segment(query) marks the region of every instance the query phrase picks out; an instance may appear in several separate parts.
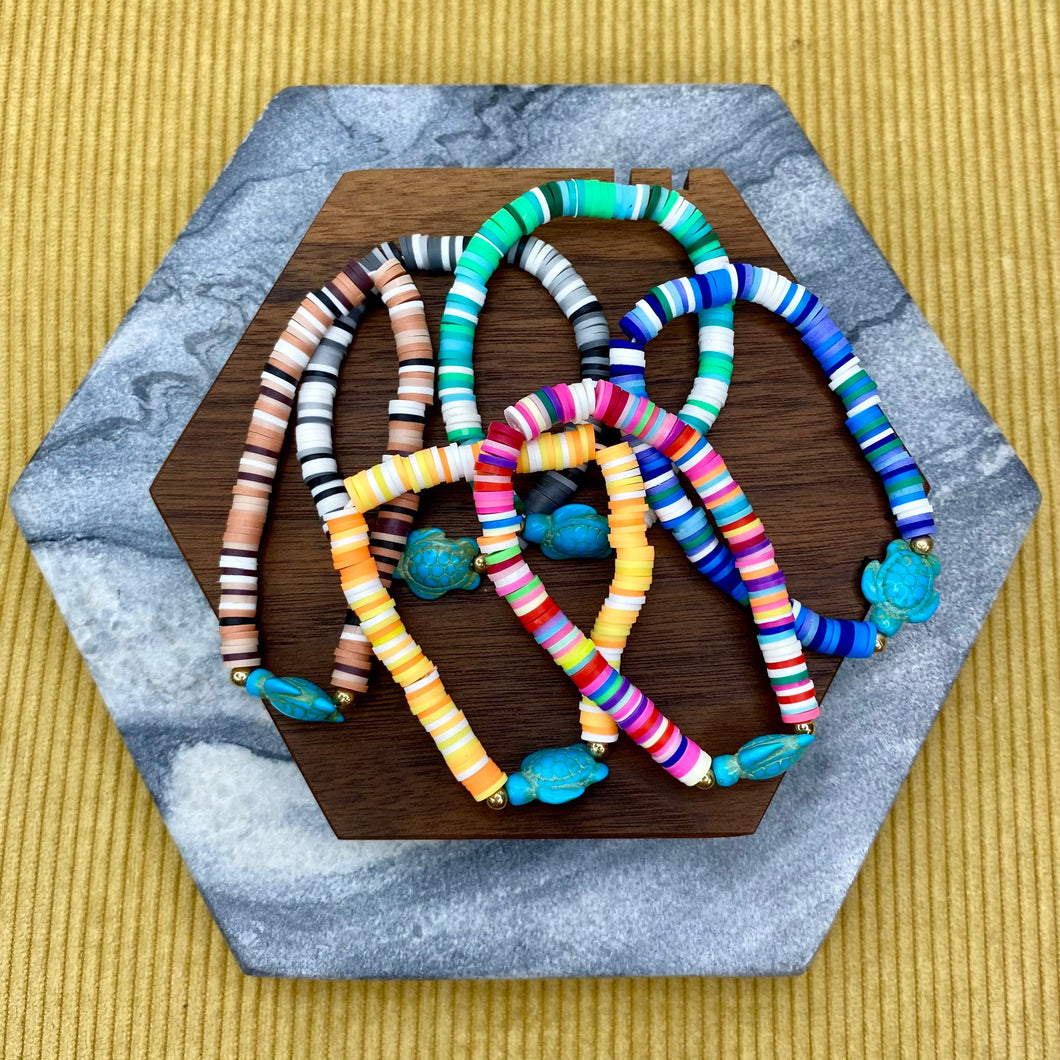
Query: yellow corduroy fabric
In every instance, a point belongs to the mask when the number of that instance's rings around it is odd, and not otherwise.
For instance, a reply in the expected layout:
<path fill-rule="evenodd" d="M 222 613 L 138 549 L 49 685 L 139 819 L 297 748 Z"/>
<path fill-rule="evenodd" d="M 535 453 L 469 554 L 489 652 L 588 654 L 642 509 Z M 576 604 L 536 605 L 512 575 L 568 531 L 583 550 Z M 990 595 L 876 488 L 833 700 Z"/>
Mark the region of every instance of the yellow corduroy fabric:
<path fill-rule="evenodd" d="M 0 829 L 0 1052 L 5 1059 L 45 1057 L 491 1057 L 1060 1057 L 1058 941 L 1060 810 L 1050 768 L 1060 757 L 1056 715 L 1060 452 L 1058 405 L 1060 42 L 1058 5 L 1040 0 L 748 0 L 726 3 L 409 0 L 395 4 L 229 0 L 0 0 L 1 145 L 0 464 L 5 492 L 194 208 L 272 95 L 288 84 L 362 82 L 734 81 L 770 83 L 780 91 L 920 306 L 1044 490 L 1044 507 L 993 613 L 810 972 L 795 980 L 599 980 L 517 983 L 328 983 L 258 980 L 242 976 L 198 895 L 71 641 L 6 507 L 0 515 Z"/>

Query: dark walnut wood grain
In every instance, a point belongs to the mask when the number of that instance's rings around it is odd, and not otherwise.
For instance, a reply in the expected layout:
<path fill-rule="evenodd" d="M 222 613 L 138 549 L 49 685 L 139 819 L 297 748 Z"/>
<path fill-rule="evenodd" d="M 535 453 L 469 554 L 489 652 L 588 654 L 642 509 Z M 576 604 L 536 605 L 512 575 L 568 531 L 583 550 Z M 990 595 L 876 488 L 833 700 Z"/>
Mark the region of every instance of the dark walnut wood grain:
<path fill-rule="evenodd" d="M 272 715 L 335 833 L 342 838 L 693 837 L 745 834 L 754 831 L 778 782 L 752 783 L 706 792 L 680 786 L 625 737 L 608 757 L 612 775 L 572 804 L 490 810 L 473 802 L 451 776 L 384 669 L 377 665 L 371 689 L 341 726 L 297 723 Z M 729 401 L 710 436 L 762 516 L 795 596 L 820 612 L 855 618 L 865 615 L 857 583 L 865 557 L 878 556 L 892 535 L 883 493 L 843 426 L 842 410 L 792 329 L 757 307 L 741 304 L 737 313 L 735 374 Z M 303 296 L 382 240 L 413 232 L 469 234 L 501 204 L 543 180 L 569 176 L 611 178 L 604 170 L 444 170 L 351 172 L 340 180 L 248 328 L 153 484 L 152 495 L 208 599 L 216 606 L 218 547 L 260 370 L 277 335 Z M 761 733 L 782 731 L 747 614 L 705 583 L 665 532 L 654 531 L 657 562 L 654 585 L 625 655 L 623 670 L 710 753 L 727 753 Z M 575 742 L 579 735 L 576 691 L 484 581 L 482 588 L 425 603 L 399 585 L 395 592 L 401 613 L 494 759 L 511 772 L 531 750 Z M 294 459 L 292 426 L 265 544 L 260 622 L 268 668 L 327 684 L 345 607 L 323 534 Z M 572 330 L 537 280 L 506 267 L 493 279 L 475 347 L 478 394 L 484 418 L 499 418 L 505 406 L 541 385 L 579 378 Z M 676 241 L 649 223 L 559 220 L 538 231 L 570 258 L 602 303 L 617 335 L 617 320 L 652 286 L 690 270 Z M 386 313 L 379 308 L 363 321 L 345 367 L 337 408 L 336 450 L 345 475 L 377 462 L 386 444 L 387 403 L 396 388 L 396 359 Z M 715 226 L 731 258 L 788 270 L 723 172 L 694 169 L 687 192 Z M 668 327 L 648 349 L 648 391 L 667 410 L 680 409 L 696 369 L 695 323 L 688 317 Z M 610 581 L 610 562 L 549 562 L 534 549 L 529 560 L 574 621 L 588 631 Z M 451 534 L 478 535 L 469 488 L 452 485 L 425 496 L 418 525 L 439 525 Z M 417 276 L 435 336 L 449 277 Z M 821 695 L 827 690 L 839 660 L 811 655 L 809 668 Z M 602 484 L 596 472 L 582 498 L 605 510 Z M 428 429 L 427 444 L 445 441 L 437 409 Z M 665 170 L 632 177 L 669 180 Z"/>

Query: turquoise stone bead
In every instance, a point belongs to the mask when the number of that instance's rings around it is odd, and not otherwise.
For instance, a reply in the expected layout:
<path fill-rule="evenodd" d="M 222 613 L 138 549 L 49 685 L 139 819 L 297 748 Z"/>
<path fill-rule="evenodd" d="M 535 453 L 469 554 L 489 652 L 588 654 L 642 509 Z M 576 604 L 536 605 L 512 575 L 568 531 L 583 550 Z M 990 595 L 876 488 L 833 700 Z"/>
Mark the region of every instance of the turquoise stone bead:
<path fill-rule="evenodd" d="M 277 677 L 266 669 L 258 668 L 249 673 L 245 686 L 248 693 L 259 697 L 281 713 L 295 720 L 315 722 L 342 722 L 345 718 L 336 708 L 334 703 L 324 690 L 310 681 L 294 677 Z"/>
<path fill-rule="evenodd" d="M 535 513 L 526 518 L 523 535 L 529 542 L 540 543 L 542 551 L 547 557 L 557 560 L 577 558 L 606 558 L 612 553 L 608 538 L 608 521 L 590 506 L 583 504 L 567 504 L 558 508 L 550 515 Z"/>
<path fill-rule="evenodd" d="M 881 633 L 890 636 L 898 632 L 904 622 L 919 623 L 926 621 L 935 613 L 940 601 L 934 582 L 940 570 L 940 561 L 934 553 L 922 555 L 912 550 L 907 540 L 898 539 L 889 543 L 885 559 L 871 561 L 864 570 L 861 583 L 862 592 L 869 603 L 873 604 L 870 619 Z"/>
<path fill-rule="evenodd" d="M 405 550 L 394 572 L 395 577 L 401 578 L 415 595 L 423 599 L 433 600 L 454 589 L 475 590 L 482 580 L 471 565 L 478 553 L 478 545 L 469 537 L 448 538 L 442 529 L 432 527 L 416 530 L 409 536 Z"/>
<path fill-rule="evenodd" d="M 609 771 L 607 766 L 593 757 L 584 743 L 566 747 L 544 749 L 532 753 L 524 759 L 519 773 L 509 776 L 505 786 L 511 805 L 524 805 L 535 800 L 554 805 L 568 802 L 580 796 L 587 787 L 604 779 Z"/>
<path fill-rule="evenodd" d="M 787 770 L 799 760 L 807 747 L 814 743 L 814 734 L 800 733 L 788 735 L 764 735 L 751 740 L 740 748 L 735 755 L 721 755 L 713 759 L 712 766 L 717 784 L 723 787 L 731 786 L 741 779 L 762 780 L 772 778 Z"/>

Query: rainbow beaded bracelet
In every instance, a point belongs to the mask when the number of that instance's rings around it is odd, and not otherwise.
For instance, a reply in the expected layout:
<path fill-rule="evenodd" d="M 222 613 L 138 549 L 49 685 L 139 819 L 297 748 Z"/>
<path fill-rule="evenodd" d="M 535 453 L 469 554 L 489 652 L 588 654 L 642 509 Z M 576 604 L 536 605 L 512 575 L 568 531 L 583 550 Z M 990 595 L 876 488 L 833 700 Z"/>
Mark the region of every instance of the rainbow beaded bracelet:
<path fill-rule="evenodd" d="M 542 388 L 505 411 L 506 424 L 492 424 L 478 463 L 485 469 L 487 455 L 508 479 L 489 488 L 500 493 L 496 514 L 481 507 L 480 494 L 487 486 L 475 476 L 476 505 L 484 531 L 479 544 L 487 558 L 487 573 L 493 579 L 500 556 L 529 576 L 526 561 L 511 551 L 509 499 L 512 447 L 516 438 L 535 439 L 546 428 L 567 422 L 588 402 L 597 420 L 651 445 L 678 464 L 716 520 L 734 554 L 736 566 L 748 590 L 752 615 L 758 629 L 757 637 L 784 722 L 808 722 L 818 717 L 819 709 L 801 647 L 794 632 L 794 621 L 783 575 L 776 561 L 774 549 L 743 491 L 733 479 L 721 457 L 699 431 L 645 399 L 628 393 L 606 381 L 584 381 L 576 384 Z M 609 712 L 631 694 L 632 684 L 610 669 L 583 634 L 569 633 L 583 654 L 572 674 L 583 693 Z M 599 694 L 602 681 L 609 687 L 606 695 Z M 546 426 L 542 426 L 541 409 L 545 409 Z M 534 590 L 544 592 L 538 580 Z M 488 543 L 492 537 L 503 544 Z M 592 667 L 584 674 L 580 667 Z"/>

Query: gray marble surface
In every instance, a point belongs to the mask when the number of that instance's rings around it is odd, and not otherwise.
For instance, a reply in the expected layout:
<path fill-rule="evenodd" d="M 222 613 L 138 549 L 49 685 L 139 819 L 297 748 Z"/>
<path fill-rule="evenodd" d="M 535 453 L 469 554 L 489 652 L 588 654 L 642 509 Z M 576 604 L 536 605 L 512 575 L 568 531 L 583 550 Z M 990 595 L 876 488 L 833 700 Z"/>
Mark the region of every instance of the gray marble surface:
<path fill-rule="evenodd" d="M 780 97 L 762 86 L 368 87 L 288 88 L 272 101 L 144 289 L 15 486 L 10 503 L 114 718 L 196 881 L 244 970 L 257 974 L 322 977 L 488 977 L 789 974 L 805 969 L 832 921 L 998 591 L 1040 500 L 1036 487 L 872 241 Z M 736 839 L 639 841 L 336 841 L 262 708 L 228 684 L 220 668 L 214 617 L 148 495 L 148 485 L 340 174 L 351 169 L 418 166 L 613 167 L 619 180 L 633 167 L 671 167 L 677 187 L 690 166 L 723 167 L 797 277 L 827 301 L 885 394 L 887 410 L 931 482 L 940 524 L 942 609 L 930 624 L 904 630 L 879 660 L 844 662 L 827 696 L 819 744 L 785 780 L 756 834 Z"/>

